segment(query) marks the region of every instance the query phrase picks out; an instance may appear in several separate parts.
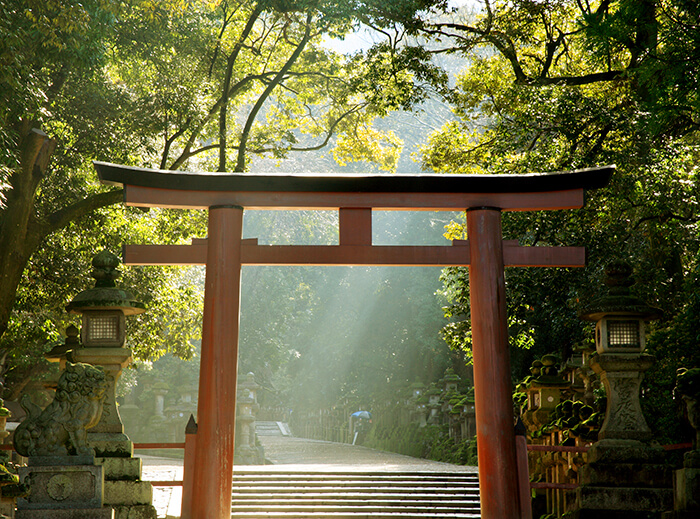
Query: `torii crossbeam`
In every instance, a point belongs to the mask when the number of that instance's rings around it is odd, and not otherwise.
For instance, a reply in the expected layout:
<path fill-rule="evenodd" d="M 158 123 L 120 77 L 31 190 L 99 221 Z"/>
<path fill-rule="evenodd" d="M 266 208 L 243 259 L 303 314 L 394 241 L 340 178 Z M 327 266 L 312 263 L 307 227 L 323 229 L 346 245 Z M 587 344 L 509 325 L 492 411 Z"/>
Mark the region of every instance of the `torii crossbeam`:
<path fill-rule="evenodd" d="M 183 510 L 183 519 L 226 519 L 230 518 L 234 442 L 241 265 L 338 265 L 469 266 L 477 439 L 482 518 L 487 519 L 520 518 L 505 298 L 504 266 L 557 266 L 576 267 L 585 266 L 585 250 L 575 247 L 520 247 L 515 243 L 501 240 L 501 212 L 582 208 L 585 190 L 606 186 L 615 166 L 551 174 L 509 175 L 303 175 L 171 172 L 95 162 L 102 183 L 124 185 L 126 205 L 209 210 L 208 238 L 188 245 L 126 245 L 123 262 L 142 265 L 205 264 L 206 273 L 199 394 L 194 488 L 183 490 L 192 496 L 191 509 Z M 335 246 L 266 246 L 242 238 L 243 209 L 339 209 L 339 244 Z M 450 246 L 372 246 L 372 209 L 466 211 L 468 241 L 456 241 Z"/>

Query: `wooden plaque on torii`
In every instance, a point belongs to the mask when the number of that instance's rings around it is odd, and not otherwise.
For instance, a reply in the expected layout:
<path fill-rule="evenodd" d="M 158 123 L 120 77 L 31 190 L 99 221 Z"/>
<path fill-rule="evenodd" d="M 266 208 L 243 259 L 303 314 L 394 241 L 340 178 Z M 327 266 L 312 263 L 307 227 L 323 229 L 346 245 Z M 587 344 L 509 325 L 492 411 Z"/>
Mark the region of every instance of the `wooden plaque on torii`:
<path fill-rule="evenodd" d="M 195 471 L 190 479 L 193 488 L 182 489 L 191 496 L 191 508 L 183 511 L 182 519 L 226 519 L 230 518 L 234 440 L 241 265 L 330 265 L 469 266 L 478 459 L 482 518 L 505 519 L 521 517 L 516 461 L 505 296 L 504 266 L 578 267 L 585 266 L 585 249 L 577 247 L 520 247 L 517 243 L 501 240 L 501 212 L 581 208 L 586 190 L 605 187 L 615 167 L 609 166 L 563 173 L 516 175 L 305 175 L 177 172 L 136 168 L 99 162 L 94 164 L 102 183 L 124 186 L 126 205 L 209 210 L 208 237 L 186 245 L 126 245 L 124 251 L 124 264 L 138 265 L 206 264 L 206 271 Z M 241 239 L 244 209 L 337 209 L 339 213 L 339 244 L 331 246 L 260 246 L 255 239 Z M 467 211 L 467 241 L 456 241 L 450 246 L 372 246 L 372 209 Z"/>

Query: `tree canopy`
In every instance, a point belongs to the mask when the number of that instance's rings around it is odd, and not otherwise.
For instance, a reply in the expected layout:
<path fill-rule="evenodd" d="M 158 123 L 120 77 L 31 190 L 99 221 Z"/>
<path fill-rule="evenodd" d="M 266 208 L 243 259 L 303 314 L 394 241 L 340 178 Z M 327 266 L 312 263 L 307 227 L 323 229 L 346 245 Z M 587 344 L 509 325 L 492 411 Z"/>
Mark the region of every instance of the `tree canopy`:
<path fill-rule="evenodd" d="M 450 9 L 448 0 L 162 0 L 149 2 L 0 0 L 0 347 L 10 350 L 19 380 L 30 368 L 21 356 L 59 335 L 64 302 L 87 282 L 84 269 L 95 249 L 124 241 L 180 243 L 205 232 L 201 213 L 114 208 L 122 193 L 95 184 L 92 159 L 170 169 L 247 171 L 258 156 L 284 161 L 295 152 L 331 146 L 339 164 L 359 160 L 369 167 L 392 171 L 403 145 L 392 128 L 374 122 L 392 112 L 411 109 L 419 102 L 437 97 L 451 105 L 453 117 L 427 137 L 419 156 L 423 169 L 446 173 L 518 173 L 575 169 L 615 163 L 619 167 L 609 187 L 589 194 L 586 206 L 578 211 L 505 214 L 504 235 L 525 245 L 584 245 L 588 251 L 588 269 L 512 269 L 507 272 L 509 320 L 516 378 L 523 376 L 532 358 L 554 351 L 566 358 L 575 345 L 591 341 L 592 329 L 580 321 L 576 312 L 599 291 L 602 268 L 613 257 L 626 257 L 636 266 L 638 295 L 665 310 L 665 318 L 654 325 L 648 346 L 660 359 L 647 378 L 648 394 L 670 397 L 674 367 L 700 364 L 692 330 L 698 263 L 698 168 L 700 108 L 696 64 L 700 59 L 700 7 L 691 0 L 484 0 L 481 12 Z M 173 269 L 129 269 L 125 282 L 154 308 L 139 324 L 138 354 L 145 358 L 173 348 L 187 356 L 198 310 L 197 280 Z M 267 340 L 254 325 L 247 340 L 260 354 L 243 360 L 255 370 L 265 370 L 261 357 L 285 358 L 292 343 L 279 340 L 283 333 L 299 333 L 295 344 L 306 344 L 286 365 L 300 373 L 312 373 L 323 356 L 323 341 L 289 319 L 273 321 L 281 334 Z M 280 278 L 277 272 L 260 270 L 265 286 L 286 286 L 287 300 L 251 300 L 257 315 L 292 315 L 302 323 L 312 323 L 323 305 L 299 272 Z M 454 320 L 442 333 L 459 353 L 469 348 L 468 274 L 462 268 L 444 271 L 444 295 L 452 300 L 445 311 Z M 429 329 L 419 330 L 411 348 L 401 336 L 402 326 L 385 315 L 372 314 L 374 328 L 385 326 L 381 341 L 397 347 L 372 351 L 373 368 L 384 369 L 393 352 L 410 364 L 433 347 Z M 369 51 L 341 55 L 324 45 L 324 38 L 344 38 L 362 24 L 382 37 Z M 303 234 L 325 241 L 326 216 L 295 215 Z M 289 215 L 262 216 L 250 225 L 290 227 Z M 416 299 L 412 290 L 401 288 L 408 313 L 435 302 Z M 458 57 L 464 65 L 460 71 L 440 69 L 439 57 Z M 340 354 L 326 365 L 352 365 L 355 374 L 365 369 Z M 463 222 L 454 221 L 446 235 L 463 237 Z M 376 291 L 380 299 L 392 290 L 389 284 Z M 332 280 L 344 287 L 343 274 Z M 355 343 L 372 343 L 363 335 Z"/>
<path fill-rule="evenodd" d="M 609 260 L 624 257 L 635 265 L 638 295 L 665 310 L 665 319 L 653 326 L 649 350 L 659 353 L 658 371 L 649 372 L 646 384 L 655 392 L 654 406 L 664 397 L 670 407 L 674 367 L 700 363 L 689 343 L 682 344 L 679 328 L 691 312 L 693 281 L 698 262 L 697 214 L 700 105 L 698 101 L 698 77 L 692 65 L 700 56 L 699 6 L 687 0 L 601 1 L 558 0 L 554 1 L 513 0 L 507 2 L 484 0 L 484 10 L 478 15 L 457 14 L 437 20 L 419 20 L 411 30 L 441 43 L 433 52 L 461 54 L 469 60 L 468 66 L 457 75 L 455 87 L 448 95 L 456 117 L 431 136 L 422 153 L 423 167 L 447 173 L 512 173 L 565 170 L 617 163 L 616 173 L 609 187 L 588 194 L 585 208 L 575 211 L 504 215 L 504 236 L 527 245 L 584 245 L 588 251 L 587 269 L 510 269 L 507 274 L 509 318 L 513 345 L 531 349 L 513 348 L 517 378 L 525 375 L 531 359 L 548 352 L 557 352 L 565 360 L 575 345 L 592 342 L 592 329 L 578 319 L 577 310 L 600 291 L 602 268 Z M 467 271 L 451 269 L 444 273 L 446 294 L 453 298 L 447 314 L 463 318 L 469 314 Z M 470 347 L 469 324 L 456 322 L 444 331 L 453 347 Z M 679 340 L 672 348 L 660 338 L 669 334 Z M 458 221 L 449 232 L 459 234 L 464 230 Z"/>
<path fill-rule="evenodd" d="M 439 74 L 437 69 L 421 67 L 419 73 L 402 70 L 396 41 L 369 54 L 342 55 L 326 49 L 323 38 L 341 38 L 362 20 L 383 25 L 380 2 L 212 0 L 161 0 L 153 2 L 0 0 L 0 52 L 0 347 L 10 351 L 10 363 L 17 363 L 13 377 L 22 381 L 27 369 L 36 369 L 27 354 L 59 336 L 65 319 L 61 306 L 89 281 L 83 270 L 100 247 L 118 248 L 123 241 L 179 243 L 206 232 L 202 214 L 114 207 L 122 198 L 121 191 L 98 185 L 90 162 L 96 160 L 172 169 L 245 171 L 256 154 L 282 159 L 291 152 L 320 149 L 337 137 L 337 155 L 342 161 L 365 160 L 387 170 L 394 169 L 400 143 L 391 133 L 373 129 L 373 119 L 425 97 L 419 74 Z M 136 354 L 146 358 L 170 349 L 187 355 L 198 332 L 193 320 L 200 295 L 192 282 L 175 269 L 130 269 L 124 284 L 131 285 L 153 310 L 135 328 L 144 331 L 135 342 Z"/>

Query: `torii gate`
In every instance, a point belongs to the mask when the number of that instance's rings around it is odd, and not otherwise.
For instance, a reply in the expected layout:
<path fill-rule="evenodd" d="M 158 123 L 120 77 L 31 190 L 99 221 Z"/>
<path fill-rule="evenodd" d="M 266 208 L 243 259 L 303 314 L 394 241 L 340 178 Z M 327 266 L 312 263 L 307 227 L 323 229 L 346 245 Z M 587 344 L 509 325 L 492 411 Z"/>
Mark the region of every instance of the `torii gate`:
<path fill-rule="evenodd" d="M 195 465 L 190 492 L 192 504 L 190 519 L 230 519 L 234 442 L 241 265 L 332 265 L 469 266 L 475 406 L 482 518 L 487 519 L 514 519 L 520 517 L 505 298 L 504 266 L 585 266 L 585 249 L 576 247 L 522 247 L 501 238 L 501 212 L 582 208 L 585 190 L 606 186 L 615 166 L 552 174 L 506 175 L 303 175 L 177 172 L 136 168 L 99 162 L 94 164 L 102 183 L 123 185 L 126 205 L 209 210 L 208 239 L 194 240 L 192 245 L 126 245 L 123 263 L 145 265 L 206 264 L 206 272 Z M 243 209 L 339 209 L 339 246 L 267 246 L 242 238 Z M 467 241 L 456 241 L 450 246 L 372 246 L 372 209 L 467 211 Z"/>

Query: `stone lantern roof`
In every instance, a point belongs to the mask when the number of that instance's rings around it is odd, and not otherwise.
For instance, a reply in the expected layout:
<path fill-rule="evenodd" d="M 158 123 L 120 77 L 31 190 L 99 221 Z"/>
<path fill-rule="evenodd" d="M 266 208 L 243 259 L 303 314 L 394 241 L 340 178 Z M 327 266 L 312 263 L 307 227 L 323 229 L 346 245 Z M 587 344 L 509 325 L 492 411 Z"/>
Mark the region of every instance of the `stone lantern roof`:
<path fill-rule="evenodd" d="M 605 269 L 604 283 L 607 288 L 607 293 L 593 301 L 590 305 L 582 310 L 579 315 L 581 319 L 595 322 L 600 320 L 607 315 L 626 315 L 641 318 L 647 321 L 658 319 L 663 315 L 662 310 L 648 305 L 631 293 L 630 288 L 635 282 L 631 265 L 627 261 L 617 260 L 608 264 Z"/>
<path fill-rule="evenodd" d="M 121 274 L 118 269 L 121 262 L 118 257 L 107 250 L 103 250 L 94 257 L 92 261 L 93 268 L 91 275 L 95 280 L 95 287 L 81 292 L 67 305 L 66 310 L 71 313 L 81 314 L 86 310 L 120 310 L 126 315 L 133 315 L 145 312 L 144 304 L 135 300 L 133 295 L 128 291 L 117 287 L 115 281 Z"/>

